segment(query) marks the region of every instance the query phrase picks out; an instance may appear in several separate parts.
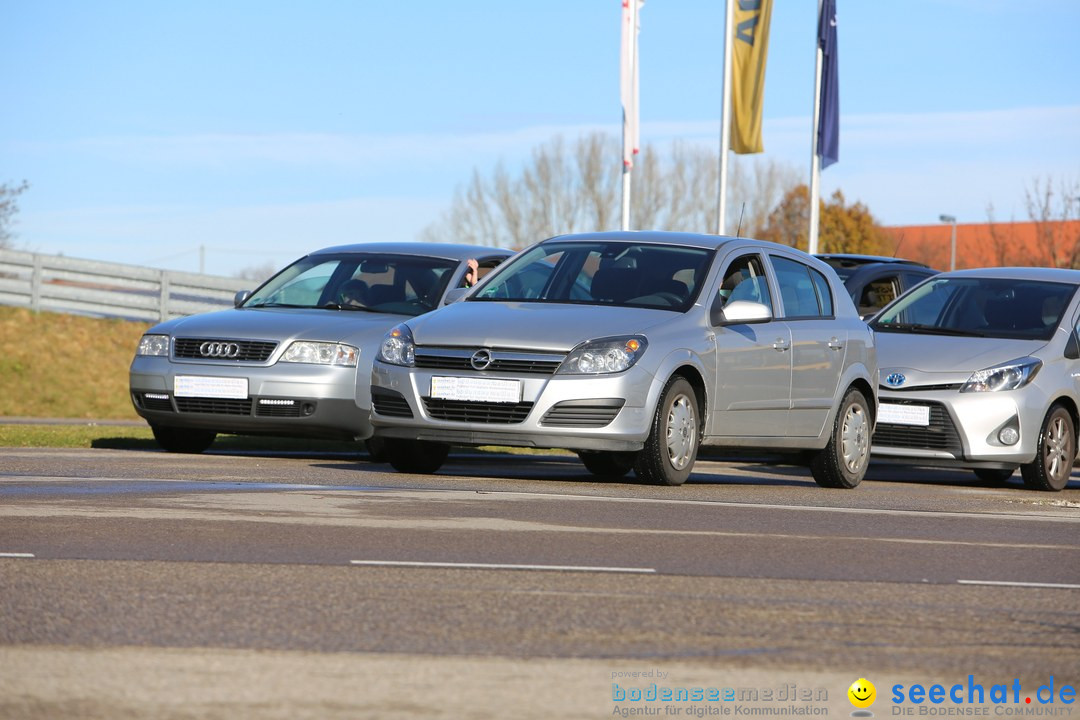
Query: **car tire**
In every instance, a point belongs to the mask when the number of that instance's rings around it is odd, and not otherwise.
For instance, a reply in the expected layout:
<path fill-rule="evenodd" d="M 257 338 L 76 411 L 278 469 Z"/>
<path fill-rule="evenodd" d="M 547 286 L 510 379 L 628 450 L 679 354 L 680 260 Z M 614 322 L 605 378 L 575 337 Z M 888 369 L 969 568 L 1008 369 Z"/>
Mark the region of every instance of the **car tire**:
<path fill-rule="evenodd" d="M 659 485 L 676 486 L 684 483 L 693 469 L 699 445 L 700 423 L 697 395 L 688 380 L 675 375 L 668 382 L 661 394 L 644 448 L 638 453 L 634 468 L 636 475 L 645 482 Z"/>
<path fill-rule="evenodd" d="M 1021 466 L 1021 472 L 1025 486 L 1029 489 L 1044 491 L 1061 491 L 1068 483 L 1076 456 L 1077 439 L 1074 419 L 1068 409 L 1060 404 L 1054 404 L 1049 410 L 1043 421 L 1038 440 L 1035 461 Z"/>
<path fill-rule="evenodd" d="M 195 454 L 202 453 L 210 447 L 216 438 L 216 432 L 202 430 L 157 426 L 152 425 L 151 429 L 155 439 L 160 446 L 168 452 L 177 453 Z"/>
<path fill-rule="evenodd" d="M 385 454 L 387 462 L 398 472 L 420 474 L 430 474 L 439 470 L 444 463 L 449 453 L 449 444 L 428 441 L 387 438 L 385 442 Z"/>
<path fill-rule="evenodd" d="M 976 477 L 983 481 L 991 483 L 1005 483 L 1014 473 L 1014 469 L 990 469 L 980 468 L 973 471 Z"/>
<path fill-rule="evenodd" d="M 846 393 L 837 413 L 827 446 L 811 456 L 810 467 L 814 480 L 820 487 L 850 489 L 859 485 L 865 475 L 869 462 L 872 424 L 869 407 L 864 395 L 859 390 L 852 388 Z"/>
<path fill-rule="evenodd" d="M 578 456 L 589 472 L 596 476 L 616 478 L 625 476 L 634 466 L 637 456 L 637 452 L 619 452 L 591 451 L 589 452 L 579 452 Z"/>
<path fill-rule="evenodd" d="M 378 437 L 371 437 L 366 440 L 364 444 L 368 454 L 368 461 L 376 463 L 382 463 L 387 462 L 386 443 L 385 439 Z"/>

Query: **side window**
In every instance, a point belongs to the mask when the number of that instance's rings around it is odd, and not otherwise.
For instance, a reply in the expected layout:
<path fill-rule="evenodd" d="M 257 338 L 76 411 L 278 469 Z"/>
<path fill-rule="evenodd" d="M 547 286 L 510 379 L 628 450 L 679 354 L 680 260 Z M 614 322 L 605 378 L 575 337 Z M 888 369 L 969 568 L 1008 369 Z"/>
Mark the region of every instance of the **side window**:
<path fill-rule="evenodd" d="M 723 303 L 738 301 L 750 301 L 766 305 L 770 310 L 774 310 L 771 296 L 768 286 L 761 257 L 757 255 L 744 255 L 732 261 L 725 272 L 718 294 Z"/>
<path fill-rule="evenodd" d="M 818 301 L 822 315 L 831 317 L 834 313 L 833 306 L 833 300 L 830 286 L 824 275 L 815 269 L 810 268 L 810 276 L 817 294 Z"/>
<path fill-rule="evenodd" d="M 789 318 L 810 317 L 819 317 L 823 315 L 814 281 L 811 276 L 812 269 L 802 263 L 782 257 L 772 256 L 772 262 L 777 275 L 785 316 Z"/>
<path fill-rule="evenodd" d="M 499 256 L 492 258 L 482 258 L 477 260 L 476 281 L 477 284 L 481 280 L 507 258 Z M 458 284 L 460 288 L 470 287 L 469 280 L 469 275 L 467 271 L 462 277 Z"/>
<path fill-rule="evenodd" d="M 899 295 L 899 285 L 897 276 L 889 276 L 876 279 L 869 282 L 864 286 L 857 303 L 857 309 L 860 316 L 865 317 L 876 313 Z"/>

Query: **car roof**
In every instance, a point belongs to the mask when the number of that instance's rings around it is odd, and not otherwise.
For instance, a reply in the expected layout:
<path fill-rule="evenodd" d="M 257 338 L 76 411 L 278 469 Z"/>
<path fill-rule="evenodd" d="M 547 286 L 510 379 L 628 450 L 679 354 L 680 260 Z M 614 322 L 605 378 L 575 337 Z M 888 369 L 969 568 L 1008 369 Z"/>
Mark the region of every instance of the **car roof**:
<path fill-rule="evenodd" d="M 912 265 L 925 268 L 929 266 L 917 261 L 901 258 L 884 256 L 838 253 L 832 254 L 818 254 L 814 256 L 834 266 L 845 267 L 854 267 L 862 265 L 882 263 Z"/>
<path fill-rule="evenodd" d="M 1057 282 L 1080 285 L 1080 270 L 1036 267 L 993 267 L 991 268 L 983 268 L 960 270 L 944 273 L 937 277 L 952 277 L 961 278 L 965 277 L 1019 280 L 1033 280 L 1051 282 Z"/>
<path fill-rule="evenodd" d="M 315 251 L 311 255 L 337 253 L 370 253 L 425 256 L 456 260 L 464 260 L 480 256 L 501 255 L 509 257 L 514 252 L 503 248 L 451 243 L 441 243 L 414 241 L 400 241 L 398 242 L 370 242 L 328 247 Z"/>
<path fill-rule="evenodd" d="M 669 244 L 708 249 L 715 249 L 732 242 L 748 242 L 763 246 L 774 246 L 779 248 L 792 249 L 788 246 L 754 239 L 686 232 L 662 231 L 606 231 L 600 232 L 579 233 L 555 236 L 544 241 L 545 243 L 579 241 L 597 241 Z"/>

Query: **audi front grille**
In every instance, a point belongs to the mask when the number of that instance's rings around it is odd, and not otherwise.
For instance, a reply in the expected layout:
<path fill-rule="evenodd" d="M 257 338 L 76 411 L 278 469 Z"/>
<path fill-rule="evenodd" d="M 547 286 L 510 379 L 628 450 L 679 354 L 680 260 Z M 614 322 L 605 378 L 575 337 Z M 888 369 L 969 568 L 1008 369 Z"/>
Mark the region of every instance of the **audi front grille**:
<path fill-rule="evenodd" d="M 232 340 L 216 338 L 175 338 L 173 344 L 173 357 L 177 359 L 186 359 L 235 362 L 266 362 L 277 346 L 277 342 L 244 340 Z"/>

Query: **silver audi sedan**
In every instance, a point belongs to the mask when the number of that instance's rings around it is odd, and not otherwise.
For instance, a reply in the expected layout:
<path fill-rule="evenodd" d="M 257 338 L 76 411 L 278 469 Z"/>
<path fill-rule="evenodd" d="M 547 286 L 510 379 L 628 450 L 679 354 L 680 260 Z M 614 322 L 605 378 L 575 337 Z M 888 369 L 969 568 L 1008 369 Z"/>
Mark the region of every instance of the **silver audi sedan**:
<path fill-rule="evenodd" d="M 371 436 L 369 382 L 372 359 L 388 328 L 440 306 L 449 292 L 464 284 L 468 259 L 476 259 L 482 274 L 513 254 L 508 250 L 460 245 L 406 242 L 361 244 L 327 248 L 298 259 L 253 292 L 237 293 L 236 308 L 175 319 L 151 327 L 140 340 L 129 374 L 131 398 L 137 413 L 147 420 L 159 445 L 172 452 L 203 452 L 220 433 L 311 437 L 361 440 Z"/>
<path fill-rule="evenodd" d="M 951 272 L 932 277 L 886 307 L 869 323 L 876 333 L 881 366 L 880 409 L 872 450 L 875 457 L 914 464 L 971 468 L 982 479 L 1004 481 L 1019 467 L 1026 487 L 1039 490 L 1062 490 L 1069 481 L 1077 451 L 1078 408 L 1080 397 L 1080 348 L 1078 330 L 1080 271 L 1036 268 L 996 268 Z"/>
<path fill-rule="evenodd" d="M 372 419 L 392 466 L 406 472 L 435 472 L 445 460 L 449 444 L 565 448 L 575 451 L 593 474 L 619 477 L 632 470 L 646 482 L 678 486 L 691 474 L 700 445 L 800 450 L 819 485 L 854 488 L 865 474 L 876 403 L 877 369 L 873 337 L 835 273 L 825 263 L 790 247 L 747 239 L 677 233 L 625 232 L 558 236 L 535 244 L 493 272 L 461 301 L 395 326 L 382 341 L 371 375 Z"/>

